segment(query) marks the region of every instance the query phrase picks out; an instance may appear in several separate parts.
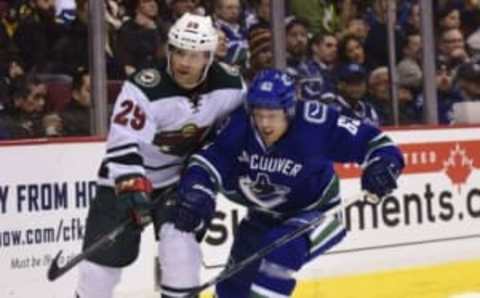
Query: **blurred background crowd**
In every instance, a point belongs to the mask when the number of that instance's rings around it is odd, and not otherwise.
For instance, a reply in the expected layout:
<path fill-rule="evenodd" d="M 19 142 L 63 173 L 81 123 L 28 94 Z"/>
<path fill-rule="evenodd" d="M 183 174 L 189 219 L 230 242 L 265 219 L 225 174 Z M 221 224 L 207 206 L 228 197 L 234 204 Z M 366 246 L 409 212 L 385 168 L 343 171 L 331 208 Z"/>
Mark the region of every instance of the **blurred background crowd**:
<path fill-rule="evenodd" d="M 92 133 L 91 121 L 92 105 L 89 65 L 89 0 L 0 0 L 0 139 L 11 139 L 59 136 L 86 136 Z M 299 99 L 321 101 L 351 116 L 382 126 L 394 124 L 392 104 L 392 86 L 387 35 L 387 0 L 286 0 L 285 43 L 287 58 L 287 70 L 296 80 Z M 273 66 L 273 51 L 271 17 L 271 0 L 105 0 L 107 87 L 109 104 L 113 103 L 123 80 L 140 68 L 165 55 L 164 47 L 169 26 L 185 12 L 212 16 L 219 31 L 220 43 L 216 53 L 217 60 L 240 70 L 247 82 L 261 69 Z M 455 124 L 451 109 L 455 102 L 480 100 L 480 0 L 437 0 L 433 6 L 435 74 L 434 80 L 436 84 L 439 124 Z M 422 42 L 420 8 L 418 0 L 391 1 L 396 5 L 394 31 L 399 118 L 399 125 L 422 124 L 424 104 L 422 89 L 425 81 L 422 65 Z"/>

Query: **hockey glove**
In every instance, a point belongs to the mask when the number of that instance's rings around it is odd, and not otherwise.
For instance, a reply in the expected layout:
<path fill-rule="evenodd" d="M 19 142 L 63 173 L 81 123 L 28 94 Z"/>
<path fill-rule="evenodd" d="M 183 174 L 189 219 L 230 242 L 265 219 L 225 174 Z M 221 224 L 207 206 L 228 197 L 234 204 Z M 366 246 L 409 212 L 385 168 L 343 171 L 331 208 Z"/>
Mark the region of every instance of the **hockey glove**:
<path fill-rule="evenodd" d="M 214 215 L 215 209 L 215 202 L 211 196 L 202 191 L 197 190 L 193 190 L 186 193 L 181 193 L 177 203 L 174 221 L 175 227 L 179 230 L 187 232 L 200 232 L 207 226 Z"/>
<path fill-rule="evenodd" d="M 362 189 L 367 191 L 371 195 L 375 196 L 378 198 L 369 200 L 371 202 L 379 202 L 385 195 L 390 194 L 393 190 L 397 188 L 397 179 L 401 171 L 401 167 L 395 159 L 385 156 L 378 156 L 369 161 L 366 167 L 363 171 L 361 179 L 361 185 Z"/>
<path fill-rule="evenodd" d="M 150 199 L 150 194 L 152 191 L 152 185 L 149 179 L 143 176 L 137 175 L 127 175 L 129 176 L 124 176 L 117 179 L 115 188 L 117 197 L 123 209 L 126 210 L 131 217 L 134 223 L 139 226 L 143 226 L 151 222 L 150 210 L 152 206 Z"/>

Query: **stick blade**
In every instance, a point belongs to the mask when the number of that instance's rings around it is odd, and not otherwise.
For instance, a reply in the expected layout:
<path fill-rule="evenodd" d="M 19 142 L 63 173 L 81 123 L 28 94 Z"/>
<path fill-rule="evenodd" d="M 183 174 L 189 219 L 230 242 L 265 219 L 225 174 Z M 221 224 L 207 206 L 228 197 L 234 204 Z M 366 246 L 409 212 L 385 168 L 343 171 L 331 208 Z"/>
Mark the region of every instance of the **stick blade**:
<path fill-rule="evenodd" d="M 58 277 L 62 275 L 63 272 L 62 271 L 58 264 L 58 261 L 62 253 L 62 250 L 60 250 L 54 258 L 51 263 L 47 273 L 47 278 L 49 281 L 53 281 L 57 279 Z"/>

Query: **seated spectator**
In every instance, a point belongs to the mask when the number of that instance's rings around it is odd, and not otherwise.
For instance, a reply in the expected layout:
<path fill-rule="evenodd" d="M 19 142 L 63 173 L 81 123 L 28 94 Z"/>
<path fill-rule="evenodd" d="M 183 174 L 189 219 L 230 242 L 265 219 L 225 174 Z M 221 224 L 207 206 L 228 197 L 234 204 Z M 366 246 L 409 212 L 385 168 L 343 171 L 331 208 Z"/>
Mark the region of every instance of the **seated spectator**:
<path fill-rule="evenodd" d="M 447 65 L 443 64 L 441 61 L 437 61 L 436 72 L 437 105 L 438 109 L 438 123 L 446 125 L 455 123 L 453 112 L 453 104 L 462 100 L 461 94 L 453 88 L 452 72 L 448 69 Z M 420 93 L 417 97 L 415 103 L 418 110 L 418 115 L 423 115 L 423 110 L 425 104 L 423 94 Z"/>
<path fill-rule="evenodd" d="M 363 43 L 365 42 L 367 36 L 369 31 L 369 27 L 366 21 L 360 18 L 354 18 L 349 21 L 346 25 L 346 29 L 342 32 L 342 35 L 350 35 L 355 37 Z"/>
<path fill-rule="evenodd" d="M 370 69 L 366 65 L 366 55 L 363 43 L 360 39 L 352 35 L 345 35 L 339 42 L 338 47 L 338 51 L 339 63 L 347 64 L 352 63 L 360 64 L 368 70 Z"/>
<path fill-rule="evenodd" d="M 414 31 L 410 31 L 405 33 L 402 45 L 402 51 L 401 56 L 402 58 L 397 67 L 399 78 L 399 84 L 406 87 L 416 89 L 414 90 L 419 90 L 422 85 L 422 81 L 423 73 L 421 67 L 421 48 L 422 46 L 421 41 L 421 37 L 419 33 Z"/>
<path fill-rule="evenodd" d="M 450 3 L 440 8 L 435 16 L 437 24 L 436 28 L 440 28 L 440 31 L 444 31 L 452 29 L 460 29 L 461 25 L 460 11 L 454 3 Z"/>
<path fill-rule="evenodd" d="M 215 3 L 215 14 L 214 12 L 216 26 L 224 33 L 226 41 L 227 49 L 226 56 L 221 60 L 224 62 L 233 65 L 245 65 L 247 56 L 248 46 L 247 38 L 245 28 L 241 25 L 240 20 L 241 5 L 240 0 L 216 0 Z"/>
<path fill-rule="evenodd" d="M 393 103 L 390 92 L 390 81 L 388 67 L 378 67 L 371 72 L 368 81 L 368 86 L 369 100 L 379 115 L 380 125 L 394 125 Z M 401 125 L 421 123 L 422 115 L 418 113 L 413 95 L 410 90 L 399 86 L 398 95 L 399 103 L 399 121 Z"/>
<path fill-rule="evenodd" d="M 364 49 L 368 54 L 367 59 L 368 69 L 372 69 L 381 66 L 389 65 L 388 38 L 387 20 L 388 12 L 388 2 L 395 3 L 395 1 L 385 0 L 374 0 L 373 5 L 367 20 L 370 29 L 364 44 Z M 402 33 L 401 27 L 395 26 L 394 34 L 395 38 L 396 52 L 399 53 Z M 395 24 L 396 20 L 394 20 Z"/>
<path fill-rule="evenodd" d="M 291 16 L 286 19 L 286 40 L 287 62 L 287 66 L 286 71 L 290 76 L 296 80 L 298 77 L 298 68 L 301 63 L 305 62 L 307 58 L 308 42 L 308 25 L 305 21 L 295 17 Z"/>
<path fill-rule="evenodd" d="M 410 8 L 405 24 L 403 25 L 403 29 L 406 31 L 415 32 L 420 33 L 421 27 L 420 9 L 420 5 L 417 3 L 413 3 Z"/>
<path fill-rule="evenodd" d="M 27 3 L 30 4 L 31 13 L 29 14 L 20 21 L 14 35 L 13 39 L 20 52 L 20 55 L 26 66 L 26 70 L 30 71 L 34 66 L 37 73 L 46 73 L 50 72 L 52 66 L 51 61 L 51 49 L 62 34 L 63 27 L 55 22 L 55 6 L 53 0 L 32 0 Z"/>
<path fill-rule="evenodd" d="M 335 36 L 331 34 L 325 34 L 319 33 L 313 37 L 310 48 L 312 54 L 311 58 L 299 66 L 299 76 L 298 83 L 300 91 L 300 98 L 305 99 L 318 99 L 324 92 L 333 92 L 335 89 L 335 77 L 334 70 L 337 60 L 337 40 Z"/>
<path fill-rule="evenodd" d="M 61 117 L 63 121 L 63 132 L 64 136 L 87 136 L 91 134 L 91 104 L 90 81 L 90 76 L 88 71 L 84 69 L 79 69 L 73 77 L 72 86 L 72 97 L 61 114 Z"/>
<path fill-rule="evenodd" d="M 244 74 L 247 81 L 253 78 L 257 72 L 263 69 L 273 67 L 273 60 L 272 37 L 272 33 L 268 25 L 264 24 L 257 24 L 251 28 L 248 35 L 249 53 L 249 66 L 246 70 Z"/>
<path fill-rule="evenodd" d="M 270 23 L 270 0 L 254 0 L 250 2 L 252 2 L 253 10 L 248 12 L 245 22 L 247 32 L 250 32 L 251 28 L 255 25 L 260 24 L 268 26 Z"/>
<path fill-rule="evenodd" d="M 5 106 L 9 103 L 8 100 L 11 93 L 12 95 L 12 86 L 14 86 L 16 81 L 24 76 L 24 66 L 23 61 L 21 61 L 20 57 L 13 53 L 8 56 L 8 60 L 4 65 L 0 65 L 0 105 Z"/>
<path fill-rule="evenodd" d="M 160 29 L 157 24 L 158 16 L 158 3 L 154 0 L 137 0 L 129 2 L 128 12 L 133 17 L 123 24 L 118 33 L 118 37 L 116 47 L 116 55 L 127 76 L 135 72 L 138 68 L 148 64 L 153 60 L 158 59 L 157 55 L 165 39 L 165 34 Z"/>
<path fill-rule="evenodd" d="M 456 87 L 461 94 L 462 100 L 467 101 L 480 101 L 480 62 L 469 62 L 471 63 L 466 63 L 460 66 L 457 72 L 456 77 Z"/>
<path fill-rule="evenodd" d="M 200 14 L 204 13 L 204 9 L 201 8 L 198 0 L 165 0 L 168 8 L 168 15 L 166 16 L 168 19 L 167 23 L 168 28 L 172 24 L 186 12 L 193 14 Z"/>
<path fill-rule="evenodd" d="M 57 136 L 62 134 L 62 123 L 60 117 L 54 113 L 45 113 L 46 91 L 46 86 L 34 77 L 29 77 L 18 81 L 12 95 L 12 104 L 4 115 L 0 121 L 0 127 L 6 130 L 10 139 L 33 138 L 52 136 Z"/>
<path fill-rule="evenodd" d="M 449 70 L 453 70 L 462 63 L 467 62 L 469 58 L 468 54 L 466 50 L 464 36 L 462 32 L 458 29 L 448 29 L 441 32 L 438 43 L 438 54 L 439 58 L 448 66 Z"/>
<path fill-rule="evenodd" d="M 337 92 L 329 92 L 322 95 L 320 100 L 337 110 L 343 115 L 366 122 L 375 126 L 379 126 L 379 117 L 374 107 L 366 101 L 367 87 L 366 78 L 367 80 L 367 74 L 365 69 L 361 65 L 352 63 L 339 66 L 337 76 Z"/>

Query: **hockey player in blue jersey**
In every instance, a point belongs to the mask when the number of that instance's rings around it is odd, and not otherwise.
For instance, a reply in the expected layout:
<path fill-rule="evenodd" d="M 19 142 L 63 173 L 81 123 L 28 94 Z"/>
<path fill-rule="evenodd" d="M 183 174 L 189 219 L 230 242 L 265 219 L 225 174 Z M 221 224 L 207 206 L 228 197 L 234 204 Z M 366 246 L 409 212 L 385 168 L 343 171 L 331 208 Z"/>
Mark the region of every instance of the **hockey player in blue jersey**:
<path fill-rule="evenodd" d="M 340 203 L 339 182 L 333 166 L 333 162 L 356 162 L 363 166 L 362 189 L 381 199 L 397 187 L 396 181 L 404 165 L 401 153 L 388 137 L 377 128 L 343 115 L 321 103 L 314 101 L 296 102 L 294 84 L 284 72 L 268 69 L 259 73 L 253 81 L 247 95 L 246 107 L 237 110 L 219 132 L 215 141 L 193 156 L 179 186 L 179 202 L 175 224 L 177 229 L 189 232 L 200 228 L 212 218 L 215 207 L 216 193 L 220 191 L 228 198 L 248 208 L 248 214 L 242 221 L 236 233 L 230 256 L 232 264 L 250 256 L 263 247 L 323 214 Z M 347 232 L 340 218 L 336 216 L 325 216 L 324 220 L 318 227 L 274 250 L 264 258 L 217 285 L 216 292 L 218 298 L 275 297 L 290 297 L 296 284 L 293 274 L 314 258 L 340 242 Z"/>

